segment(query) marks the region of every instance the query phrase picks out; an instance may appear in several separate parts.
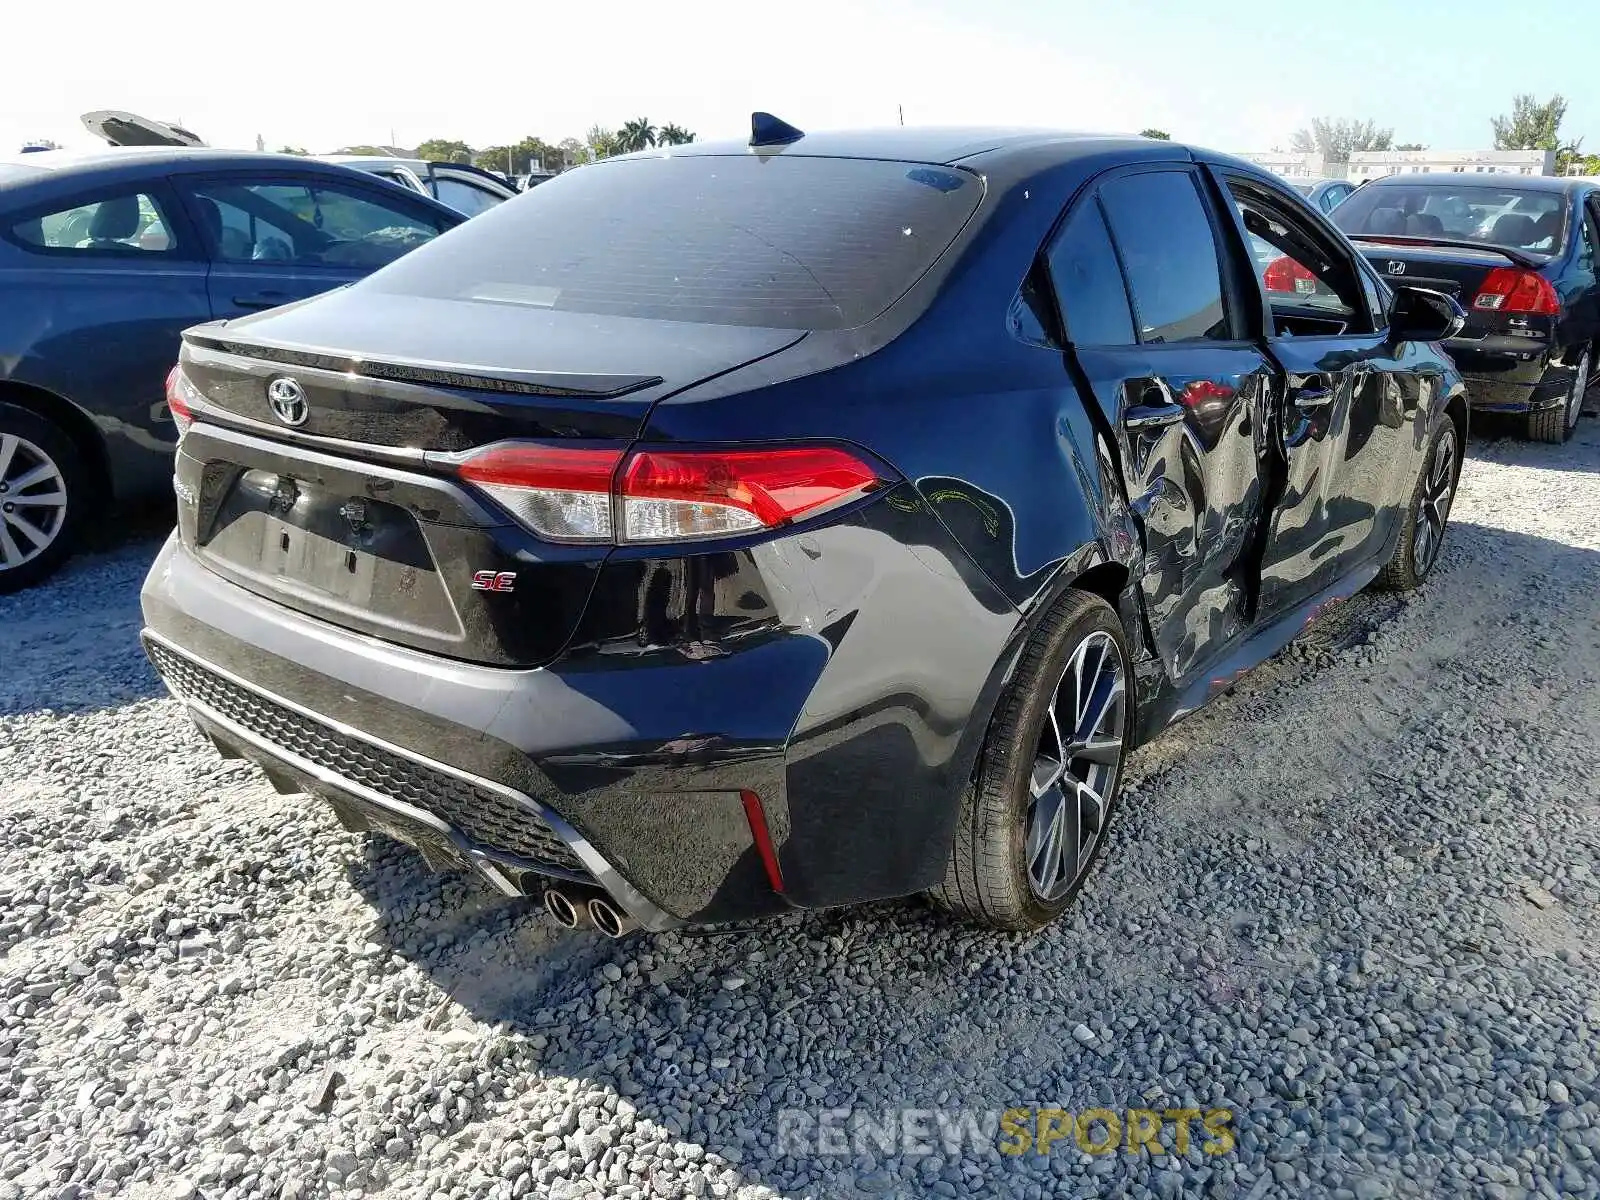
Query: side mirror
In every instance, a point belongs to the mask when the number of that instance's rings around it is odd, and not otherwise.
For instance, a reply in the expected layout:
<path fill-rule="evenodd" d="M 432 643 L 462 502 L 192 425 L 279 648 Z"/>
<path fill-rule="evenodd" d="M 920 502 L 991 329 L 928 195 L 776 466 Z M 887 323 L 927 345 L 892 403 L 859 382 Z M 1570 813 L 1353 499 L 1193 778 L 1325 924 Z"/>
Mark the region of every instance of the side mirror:
<path fill-rule="evenodd" d="M 1410 286 L 1398 286 L 1388 313 L 1391 337 L 1395 341 L 1410 341 L 1431 342 L 1447 340 L 1459 333 L 1466 323 L 1466 312 L 1455 298 L 1436 290 Z"/>

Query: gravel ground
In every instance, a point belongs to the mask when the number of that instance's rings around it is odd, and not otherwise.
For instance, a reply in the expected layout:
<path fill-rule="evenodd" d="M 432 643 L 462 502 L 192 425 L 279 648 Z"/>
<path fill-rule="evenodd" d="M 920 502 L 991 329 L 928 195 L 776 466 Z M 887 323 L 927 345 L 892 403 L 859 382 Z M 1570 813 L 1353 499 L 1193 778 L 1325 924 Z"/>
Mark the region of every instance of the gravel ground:
<path fill-rule="evenodd" d="M 220 762 L 190 731 L 136 649 L 136 587 L 156 544 L 146 537 L 76 563 L 50 587 L 0 601 L 6 653 L 0 688 L 0 1199 L 88 1197 L 817 1195 L 1600 1196 L 1600 913 L 1600 422 L 1586 421 L 1568 447 L 1480 443 L 1469 462 L 1441 570 L 1414 598 L 1357 597 L 1214 705 L 1138 753 L 1115 839 L 1070 919 L 1030 939 L 975 934 L 912 902 L 804 918 L 746 933 L 607 940 L 557 931 L 527 905 L 503 902 L 469 879 L 430 876 L 409 850 L 343 833 L 319 806 L 273 794 L 253 768 Z M 992 1125 L 1004 1108 L 1232 1108 L 1236 1147 L 1208 1156 L 1197 1132 L 1186 1155 L 1085 1154 L 1067 1137 L 1044 1154 L 1000 1155 Z M 978 1123 L 977 1138 L 905 1137 L 906 1108 Z M 846 1132 L 821 1143 L 795 1133 L 827 1119 Z M 896 1137 L 861 1136 L 863 1120 L 902 1122 Z"/>

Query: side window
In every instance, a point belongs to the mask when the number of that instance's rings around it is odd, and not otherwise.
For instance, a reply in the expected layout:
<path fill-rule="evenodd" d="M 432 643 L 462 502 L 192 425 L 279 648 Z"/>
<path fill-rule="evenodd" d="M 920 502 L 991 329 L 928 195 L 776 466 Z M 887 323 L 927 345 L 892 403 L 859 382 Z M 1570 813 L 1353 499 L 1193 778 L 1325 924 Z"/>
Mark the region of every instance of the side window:
<path fill-rule="evenodd" d="M 1214 233 L 1192 176 L 1186 172 L 1161 171 L 1133 175 L 1105 183 L 1100 191 L 1110 229 L 1121 257 L 1137 320 L 1139 341 L 1150 343 L 1227 339 L 1231 336 Z"/>
<path fill-rule="evenodd" d="M 437 200 L 470 217 L 489 210 L 502 202 L 502 198 L 485 189 L 458 179 L 438 175 L 433 182 Z"/>
<path fill-rule="evenodd" d="M 340 185 L 328 186 L 320 182 L 211 181 L 194 188 L 200 217 L 219 260 L 230 262 L 264 262 L 302 266 L 378 268 L 436 236 L 440 230 L 432 220 L 416 217 L 385 201 Z"/>
<path fill-rule="evenodd" d="M 154 198 L 146 193 L 130 193 L 99 199 L 26 220 L 12 226 L 10 234 L 25 245 L 43 250 L 138 256 L 163 253 L 176 248 L 171 226 Z"/>
<path fill-rule="evenodd" d="M 1235 179 L 1228 184 L 1244 224 L 1246 238 L 1258 279 L 1273 314 L 1277 334 L 1343 333 L 1365 329 L 1367 308 L 1360 273 L 1322 232 L 1268 192 Z M 1295 313 L 1307 314 L 1307 320 L 1297 320 Z"/>
<path fill-rule="evenodd" d="M 1583 269 L 1591 271 L 1595 269 L 1597 246 L 1597 228 L 1594 208 L 1587 205 L 1583 211 L 1583 219 L 1579 221 L 1580 239 L 1578 258 L 1578 265 Z"/>
<path fill-rule="evenodd" d="M 1067 340 L 1078 345 L 1133 345 L 1136 340 L 1125 285 L 1099 203 L 1091 197 L 1070 217 L 1047 253 L 1048 269 L 1064 321 Z"/>

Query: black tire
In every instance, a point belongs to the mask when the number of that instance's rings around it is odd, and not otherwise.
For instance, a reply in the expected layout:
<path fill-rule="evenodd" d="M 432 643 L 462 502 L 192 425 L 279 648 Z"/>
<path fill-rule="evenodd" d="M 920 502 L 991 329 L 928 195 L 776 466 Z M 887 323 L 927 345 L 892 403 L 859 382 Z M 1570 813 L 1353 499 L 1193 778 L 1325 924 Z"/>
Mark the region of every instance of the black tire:
<path fill-rule="evenodd" d="M 1102 849 L 1121 783 L 1122 761 L 1133 733 L 1132 668 L 1117 613 L 1100 596 L 1072 590 L 1046 615 L 1025 645 L 1016 671 L 996 709 L 962 806 L 943 882 L 929 894 L 935 902 L 972 921 L 998 930 L 1033 931 L 1051 922 L 1071 904 Z M 1063 696 L 1069 682 L 1062 676 L 1080 648 L 1109 664 L 1112 647 L 1121 690 L 1106 686 L 1105 719 L 1092 722 L 1091 734 L 1109 726 L 1113 711 L 1120 746 L 1107 783 L 1098 782 L 1104 800 L 1092 844 L 1078 847 L 1076 874 L 1060 876 L 1060 890 L 1043 895 L 1032 879 L 1027 842 L 1036 766 L 1046 760 L 1040 745 L 1059 689 Z M 1095 771 L 1061 753 L 1063 813 L 1066 809 L 1064 780 L 1080 770 Z M 1085 827 L 1083 800 L 1073 802 Z"/>
<path fill-rule="evenodd" d="M 1527 418 L 1527 435 L 1530 440 L 1551 444 L 1563 443 L 1570 438 L 1575 430 L 1583 407 L 1592 361 L 1591 352 L 1585 348 L 1577 365 L 1577 374 L 1572 391 L 1561 406 L 1532 414 Z"/>
<path fill-rule="evenodd" d="M 1453 421 L 1444 416 L 1430 443 L 1407 507 L 1398 542 L 1393 555 L 1374 581 L 1376 589 L 1391 591 L 1408 591 L 1420 587 L 1438 561 L 1461 467 L 1461 456 L 1458 431 Z M 1429 519 L 1430 508 L 1438 523 L 1431 522 L 1431 539 L 1418 540 L 1419 522 Z M 1441 478 L 1441 453 L 1445 458 Z M 1445 489 L 1441 499 L 1439 492 L 1441 485 Z"/>
<path fill-rule="evenodd" d="M 0 402 L 0 507 L 0 594 L 15 592 L 37 584 L 55 572 L 74 550 L 88 505 L 89 475 L 78 447 L 64 431 L 32 410 Z M 49 479 L 14 490 L 17 483 L 46 464 L 54 469 L 65 497 L 64 506 L 40 504 L 43 497 L 56 495 Z M 40 545 L 27 530 L 42 530 L 50 536 Z"/>

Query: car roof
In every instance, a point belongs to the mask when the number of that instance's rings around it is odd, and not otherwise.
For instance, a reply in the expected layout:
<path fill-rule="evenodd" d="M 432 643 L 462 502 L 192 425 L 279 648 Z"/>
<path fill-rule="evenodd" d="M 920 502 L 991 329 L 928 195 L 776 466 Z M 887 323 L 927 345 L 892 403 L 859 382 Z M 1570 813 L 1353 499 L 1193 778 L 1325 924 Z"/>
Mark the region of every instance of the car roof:
<path fill-rule="evenodd" d="M 221 169 L 286 169 L 323 171 L 349 169 L 316 158 L 271 153 L 179 146 L 133 147 L 106 147 L 89 150 L 60 150 L 35 152 L 0 158 L 0 191 L 8 186 L 44 184 L 72 186 L 77 183 L 114 182 L 126 178 L 140 178 L 155 170 L 178 171 Z"/>
<path fill-rule="evenodd" d="M 738 140 L 700 142 L 636 152 L 620 158 L 741 155 L 750 153 L 787 154 L 808 157 L 831 157 L 912 161 L 948 165 L 981 155 L 993 157 L 1051 146 L 1059 147 L 1063 159 L 1106 149 L 1108 143 L 1129 142 L 1150 146 L 1175 145 L 1141 138 L 1129 133 L 1101 133 L 1015 127 L 979 127 L 901 127 L 808 133 L 786 145 L 755 147 Z"/>
<path fill-rule="evenodd" d="M 335 154 L 315 156 L 318 160 L 369 171 L 386 169 L 402 166 L 415 171 L 419 169 L 425 171 L 429 164 L 428 160 L 393 156 L 344 155 Z"/>
<path fill-rule="evenodd" d="M 1420 172 L 1413 174 L 1392 175 L 1373 178 L 1367 182 L 1366 187 L 1390 187 L 1408 184 L 1447 182 L 1454 186 L 1504 189 L 1513 187 L 1521 190 L 1563 193 L 1588 182 L 1580 177 L 1520 175 L 1506 173 Z"/>

